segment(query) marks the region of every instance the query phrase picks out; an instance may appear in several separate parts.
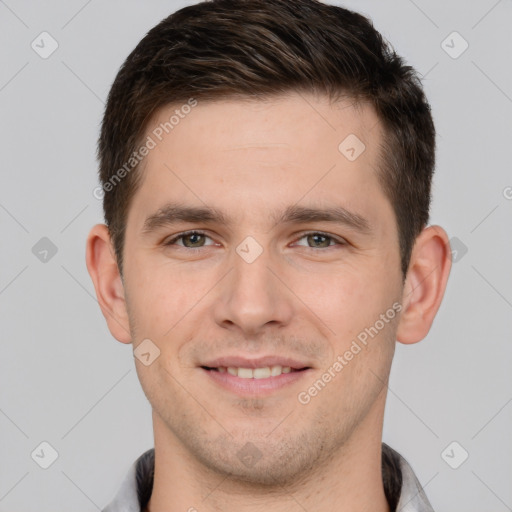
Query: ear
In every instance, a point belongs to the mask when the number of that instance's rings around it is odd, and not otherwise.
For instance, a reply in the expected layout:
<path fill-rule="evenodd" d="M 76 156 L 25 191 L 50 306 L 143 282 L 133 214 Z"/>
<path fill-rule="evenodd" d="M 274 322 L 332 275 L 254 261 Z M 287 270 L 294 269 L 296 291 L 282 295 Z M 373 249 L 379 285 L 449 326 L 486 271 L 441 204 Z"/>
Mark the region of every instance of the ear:
<path fill-rule="evenodd" d="M 97 224 L 91 230 L 86 241 L 86 264 L 94 285 L 98 302 L 111 333 L 117 340 L 123 343 L 131 343 L 131 337 L 123 284 L 119 271 L 115 254 L 107 226 L 103 224 Z"/>
<path fill-rule="evenodd" d="M 402 302 L 403 307 L 397 331 L 397 341 L 406 344 L 411 344 L 420 341 L 428 334 L 443 297 L 451 267 L 451 254 L 448 236 L 440 226 L 431 226 L 424 229 L 417 238 L 414 245 L 403 291 Z"/>

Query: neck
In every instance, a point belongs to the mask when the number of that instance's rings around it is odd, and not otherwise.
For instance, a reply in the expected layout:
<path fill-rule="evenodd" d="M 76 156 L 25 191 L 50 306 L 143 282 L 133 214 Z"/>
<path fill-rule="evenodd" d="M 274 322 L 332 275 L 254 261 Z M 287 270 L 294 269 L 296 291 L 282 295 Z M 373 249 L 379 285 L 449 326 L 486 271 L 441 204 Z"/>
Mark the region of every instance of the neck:
<path fill-rule="evenodd" d="M 206 467 L 191 455 L 157 415 L 153 414 L 155 441 L 155 470 L 153 492 L 145 512 L 219 512 L 254 512 L 264 509 L 269 512 L 293 512 L 335 510 L 342 512 L 356 511 L 389 512 L 383 486 L 381 465 L 383 404 L 377 403 L 347 442 L 324 461 L 289 485 L 261 486 L 233 480 L 229 475 L 220 474 Z"/>

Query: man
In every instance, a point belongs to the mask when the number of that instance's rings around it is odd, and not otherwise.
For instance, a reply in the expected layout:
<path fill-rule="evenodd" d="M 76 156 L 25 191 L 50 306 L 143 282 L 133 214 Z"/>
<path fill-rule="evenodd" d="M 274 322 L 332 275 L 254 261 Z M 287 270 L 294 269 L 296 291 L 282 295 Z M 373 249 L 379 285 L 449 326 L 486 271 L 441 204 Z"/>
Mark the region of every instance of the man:
<path fill-rule="evenodd" d="M 133 344 L 137 373 L 152 408 L 155 446 L 134 464 L 115 500 L 104 510 L 160 512 L 189 511 L 428 511 L 432 509 L 407 461 L 381 441 L 387 386 L 396 341 L 410 345 L 426 337 L 441 302 L 450 269 L 450 251 L 446 232 L 438 226 L 427 226 L 436 137 L 430 109 L 414 72 L 390 49 L 366 18 L 344 9 L 309 0 L 216 0 L 183 8 L 152 29 L 129 56 L 116 77 L 108 99 L 99 142 L 100 174 L 106 225 L 94 225 L 87 240 L 87 266 L 111 334 L 121 342 Z"/>

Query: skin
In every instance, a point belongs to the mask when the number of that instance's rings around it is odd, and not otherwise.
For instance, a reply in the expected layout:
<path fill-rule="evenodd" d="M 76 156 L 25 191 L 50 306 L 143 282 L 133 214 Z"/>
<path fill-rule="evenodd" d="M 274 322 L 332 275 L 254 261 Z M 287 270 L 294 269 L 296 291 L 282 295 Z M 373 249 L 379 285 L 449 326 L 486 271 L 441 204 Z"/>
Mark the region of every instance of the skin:
<path fill-rule="evenodd" d="M 321 511 L 388 511 L 381 476 L 381 441 L 386 389 L 396 342 L 416 343 L 426 336 L 441 302 L 450 269 L 449 238 L 440 226 L 427 226 L 417 238 L 405 282 L 401 272 L 397 230 L 394 212 L 378 181 L 379 145 L 383 135 L 379 120 L 370 105 L 356 106 L 345 100 L 332 104 L 325 97 L 292 93 L 263 101 L 228 100 L 200 103 L 145 158 L 142 183 L 130 207 L 127 221 L 123 279 L 119 274 L 108 230 L 102 223 L 93 227 L 87 241 L 87 266 L 110 331 L 117 340 L 137 346 L 147 337 L 160 349 L 160 356 L 147 366 L 135 359 L 139 380 L 152 406 L 156 457 L 154 489 L 148 510 L 156 512 L 196 509 L 202 511 Z M 249 358 L 270 355 L 293 357 L 311 367 L 297 381 L 266 395 L 240 396 L 219 386 L 200 365 L 219 356 L 240 355 Z M 374 324 L 396 302 L 402 309 L 307 404 L 299 403 L 298 394 L 308 389 L 350 348 L 357 335 Z M 189 206 L 218 208 L 232 223 L 180 221 L 143 234 L 144 220 L 170 201 Z M 369 230 L 329 221 L 276 222 L 275 214 L 293 205 L 315 208 L 342 207 L 366 219 Z M 366 150 L 352 163 L 337 148 L 350 133 L 365 143 Z M 250 264 L 235 249 L 250 235 L 263 252 Z M 148 133 L 172 114 L 176 105 L 160 109 L 148 125 Z M 245 465 L 237 453 L 247 444 L 261 458 L 255 463 Z M 206 236 L 187 237 L 165 246 L 174 236 L 191 229 L 203 231 Z"/>

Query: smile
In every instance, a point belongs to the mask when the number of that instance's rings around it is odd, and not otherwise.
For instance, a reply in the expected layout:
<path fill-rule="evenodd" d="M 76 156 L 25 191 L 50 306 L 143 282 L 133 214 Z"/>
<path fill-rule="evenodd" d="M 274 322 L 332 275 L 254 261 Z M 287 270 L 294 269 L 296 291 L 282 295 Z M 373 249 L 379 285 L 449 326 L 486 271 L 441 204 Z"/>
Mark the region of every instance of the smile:
<path fill-rule="evenodd" d="M 225 373 L 245 379 L 264 379 L 272 377 L 276 377 L 282 374 L 285 374 L 301 370 L 292 369 L 291 367 L 285 367 L 278 365 L 273 366 L 269 366 L 257 368 L 229 367 L 221 367 L 213 368 L 203 367 L 206 369 L 216 371 L 220 373 Z"/>
<path fill-rule="evenodd" d="M 246 397 L 263 397 L 268 396 L 301 380 L 313 370 L 309 367 L 296 369 L 289 366 L 274 365 L 252 368 L 228 366 L 221 366 L 215 367 L 201 366 L 200 368 L 215 385 L 239 396 Z"/>

